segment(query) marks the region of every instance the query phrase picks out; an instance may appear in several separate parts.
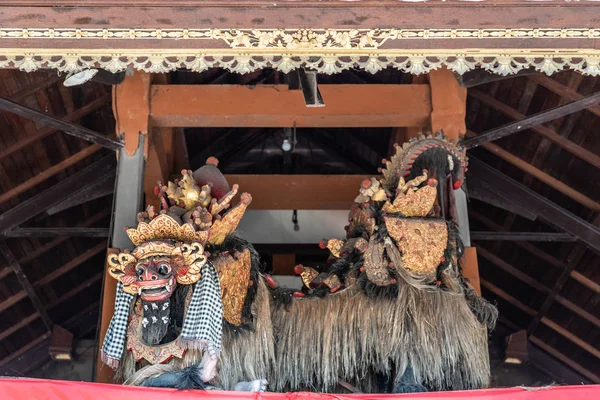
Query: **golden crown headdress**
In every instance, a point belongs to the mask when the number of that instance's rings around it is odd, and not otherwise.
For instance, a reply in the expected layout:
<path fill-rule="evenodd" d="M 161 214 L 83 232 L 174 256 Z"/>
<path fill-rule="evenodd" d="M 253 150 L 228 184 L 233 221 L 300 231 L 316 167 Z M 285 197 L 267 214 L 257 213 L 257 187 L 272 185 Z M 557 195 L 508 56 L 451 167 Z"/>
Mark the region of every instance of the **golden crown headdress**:
<path fill-rule="evenodd" d="M 183 170 L 181 179 L 170 182 L 165 187 L 160 181 L 154 193 L 160 198 L 161 210 L 157 213 L 151 205 L 145 211 L 138 214 L 138 226 L 134 228 L 126 228 L 126 233 L 136 247 L 130 252 L 126 250 L 118 254 L 108 254 L 109 275 L 123 283 L 123 291 L 134 294 L 141 290 L 136 283 L 134 268 L 137 261 L 153 256 L 166 256 L 179 259 L 176 279 L 179 284 L 193 284 L 199 280 L 201 267 L 206 263 L 205 245 L 220 245 L 229 234 L 235 230 L 252 198 L 248 193 L 241 193 L 239 205 L 229 209 L 232 201 L 238 192 L 238 185 L 234 185 L 230 188 L 224 177 L 217 168 L 218 160 L 212 157 L 207 160 L 207 164 L 193 173 L 188 170 Z"/>
<path fill-rule="evenodd" d="M 166 239 L 182 242 L 197 242 L 203 245 L 210 244 L 217 245 L 222 243 L 227 236 L 235 230 L 252 199 L 249 193 L 242 193 L 238 205 L 229 210 L 232 201 L 238 192 L 238 184 L 233 185 L 230 189 L 224 177 L 217 168 L 218 160 L 212 157 L 207 160 L 207 164 L 193 173 L 188 170 L 183 170 L 181 179 L 170 182 L 165 187 L 160 181 L 155 191 L 161 201 L 161 209 L 157 214 L 153 206 L 149 206 L 146 211 L 138 214 L 138 228 L 126 228 L 126 232 L 132 242 L 137 246 L 148 241 Z"/>

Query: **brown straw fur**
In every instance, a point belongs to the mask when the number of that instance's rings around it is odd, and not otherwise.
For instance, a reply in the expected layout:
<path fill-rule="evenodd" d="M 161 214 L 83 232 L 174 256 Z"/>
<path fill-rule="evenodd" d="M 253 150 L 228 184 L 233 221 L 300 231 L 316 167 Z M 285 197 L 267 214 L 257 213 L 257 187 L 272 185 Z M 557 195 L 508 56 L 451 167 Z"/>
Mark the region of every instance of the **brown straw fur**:
<path fill-rule="evenodd" d="M 445 291 L 434 288 L 418 289 L 399 277 L 397 298 L 369 298 L 355 286 L 325 297 L 294 299 L 288 310 L 284 307 L 270 307 L 270 292 L 260 278 L 256 299 L 252 308 L 255 324 L 253 331 L 236 331 L 224 326 L 223 345 L 216 380 L 210 383 L 230 390 L 237 382 L 267 378 L 270 391 L 309 390 L 324 392 L 335 390 L 338 379 L 352 382 L 363 392 L 373 391 L 374 373 L 389 374 L 395 365 L 397 381 L 410 364 L 416 381 L 432 390 L 469 389 L 487 387 L 489 379 L 489 365 L 487 349 L 487 331 L 470 310 L 456 276 L 446 276 L 456 291 Z M 173 359 L 170 363 L 177 369 L 200 362 L 201 354 L 189 350 L 182 359 Z M 133 375 L 131 353 L 127 352 L 123 366 L 131 366 L 124 379 Z"/>

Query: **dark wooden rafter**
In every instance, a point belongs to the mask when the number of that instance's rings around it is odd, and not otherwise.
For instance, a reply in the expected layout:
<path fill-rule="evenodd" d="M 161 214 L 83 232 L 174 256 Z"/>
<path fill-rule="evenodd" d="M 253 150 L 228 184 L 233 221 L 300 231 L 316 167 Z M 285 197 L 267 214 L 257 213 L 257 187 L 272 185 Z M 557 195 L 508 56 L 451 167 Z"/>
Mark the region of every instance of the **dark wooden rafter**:
<path fill-rule="evenodd" d="M 570 367 L 595 383 L 600 383 L 600 376 L 599 376 L 585 368 L 574 360 L 565 355 L 536 337 L 534 336 L 530 336 L 529 341 L 538 346 L 548 353 L 560 360 Z M 487 290 L 530 316 L 534 316 L 537 312 L 521 302 L 501 289 L 484 279 L 481 279 L 481 285 Z M 511 323 L 508 324 L 515 325 Z"/>
<path fill-rule="evenodd" d="M 552 290 L 503 260 L 479 245 L 477 245 L 477 254 L 483 257 L 511 275 L 539 291 L 547 294 L 552 293 Z M 580 347 L 596 357 L 600 359 L 600 350 L 596 349 L 594 346 L 578 337 L 547 317 L 542 316 L 539 321 L 562 336 Z M 537 311 L 513 298 L 509 302 L 528 314 L 533 317 L 537 314 Z M 482 280 L 483 287 L 489 286 L 489 282 L 484 285 Z"/>
<path fill-rule="evenodd" d="M 514 241 L 515 245 L 528 252 L 546 263 L 547 265 L 560 270 L 566 269 L 567 265 L 541 250 L 530 243 L 521 241 Z M 565 299 L 561 296 L 557 294 L 556 300 L 582 317 L 600 328 L 600 320 L 576 306 L 571 302 Z M 500 232 L 509 233 L 508 229 L 495 223 L 487 217 L 471 209 L 468 216 L 473 217 L 485 225 L 490 229 Z M 600 285 L 576 271 L 572 271 L 570 277 L 596 293 L 600 294 Z"/>
<path fill-rule="evenodd" d="M 34 121 L 39 124 L 62 131 L 68 134 L 105 147 L 112 150 L 116 150 L 124 146 L 123 144 L 107 137 L 107 136 L 81 126 L 71 123 L 41 112 L 0 97 L 0 109 Z"/>
<path fill-rule="evenodd" d="M 592 165 L 597 168 L 600 168 L 600 157 L 592 152 L 562 136 L 549 127 L 540 124 L 530 128 L 533 132 L 540 135 L 553 142 L 562 148 Z M 522 121 L 528 117 L 521 112 L 503 103 L 492 96 L 482 91 L 475 89 L 470 89 L 468 93 L 471 97 L 478 100 L 497 111 L 498 111 L 516 121 Z M 531 81 L 533 88 L 536 87 L 535 81 Z M 533 96 L 534 89 L 529 95 Z"/>
<path fill-rule="evenodd" d="M 95 256 L 101 252 L 106 250 L 107 246 L 107 242 L 104 240 L 93 247 L 87 250 L 83 253 L 69 261 L 63 265 L 49 273 L 31 285 L 35 289 L 40 288 L 52 282 L 66 273 L 77 267 L 84 262 Z M 0 312 L 27 297 L 28 292 L 26 290 L 22 290 L 0 303 Z"/>
<path fill-rule="evenodd" d="M 32 252 L 18 260 L 19 264 L 23 265 L 32 261 L 69 239 L 67 236 L 60 236 L 37 248 Z M 83 228 L 88 227 L 95 224 L 105 218 L 110 214 L 110 210 L 104 210 L 95 214 L 88 218 L 76 227 Z M 1 279 L 13 272 L 11 266 L 6 266 L 2 269 L 0 269 L 0 279 Z"/>
<path fill-rule="evenodd" d="M 60 130 L 52 127 L 47 127 L 35 132 L 33 132 L 17 142 L 0 151 L 0 159 L 7 157 L 23 148 Z M 104 106 L 109 102 L 111 98 L 110 94 L 107 94 L 96 99 L 85 105 L 73 112 L 61 118 L 62 122 L 69 122 L 76 121 L 88 115 Z"/>
<path fill-rule="evenodd" d="M 66 195 L 82 190 L 88 185 L 93 184 L 96 180 L 115 168 L 115 156 L 110 154 L 69 177 L 50 188 L 13 208 L 0 216 L 0 235 L 11 229 L 16 227 L 48 209 L 60 203 Z"/>
<path fill-rule="evenodd" d="M 597 251 L 600 251 L 600 229 L 564 209 L 535 192 L 474 157 L 470 157 L 470 165 L 469 174 L 480 178 L 486 181 L 497 189 L 512 196 L 520 205 L 535 211 L 541 219 L 571 234 Z"/>
<path fill-rule="evenodd" d="M 529 220 L 533 221 L 537 218 L 537 214 L 532 210 L 522 207 L 512 199 L 488 184 L 484 181 L 472 176 L 468 183 L 468 194 L 469 198 L 478 200 L 513 213 Z"/>
<path fill-rule="evenodd" d="M 540 85 L 545 87 L 556 94 L 570 101 L 576 101 L 584 98 L 584 96 L 580 94 L 575 90 L 570 88 L 551 78 L 542 74 L 538 74 L 529 77 L 530 80 Z M 596 105 L 587 108 L 587 110 L 600 117 L 600 105 Z"/>
<path fill-rule="evenodd" d="M 59 173 L 99 151 L 102 147 L 96 144 L 93 144 L 74 154 L 68 158 L 51 167 L 22 183 L 0 196 L 0 204 L 1 204 L 14 197 L 28 190 L 33 188 L 42 182 Z"/>
<path fill-rule="evenodd" d="M 538 72 L 533 68 L 521 70 L 515 74 L 508 76 L 494 74 L 484 69 L 480 68 L 468 71 L 461 75 L 456 74 L 456 77 L 461 87 L 470 89 L 481 85 L 498 81 L 529 75 L 538 74 Z"/>
<path fill-rule="evenodd" d="M 9 100 L 18 103 L 24 100 L 28 97 L 39 92 L 44 90 L 52 86 L 64 78 L 55 73 L 51 73 L 44 77 L 40 78 L 36 81 L 28 85 L 17 92 L 7 96 Z"/>
<path fill-rule="evenodd" d="M 543 111 L 525 118 L 488 131 L 481 134 L 476 137 L 465 140 L 462 144 L 468 149 L 477 147 L 485 143 L 499 139 L 507 136 L 536 126 L 552 120 L 557 119 L 600 103 L 600 92 L 585 97 L 567 104 Z"/>
<path fill-rule="evenodd" d="M 86 187 L 86 189 L 69 195 L 59 204 L 46 210 L 47 215 L 52 215 L 73 207 L 83 204 L 92 200 L 112 194 L 114 191 L 115 175 L 113 170 L 104 176 L 95 181 L 92 185 Z"/>
<path fill-rule="evenodd" d="M 567 267 L 563 271 L 556 282 L 552 290 L 547 297 L 528 327 L 527 330 L 528 335 L 532 335 L 536 330 L 547 312 L 566 283 L 568 279 L 583 256 L 586 250 L 585 246 L 579 245 L 570 254 L 566 263 Z M 600 215 L 595 218 L 594 225 L 597 226 L 600 222 Z"/>
<path fill-rule="evenodd" d="M 541 232 L 504 232 L 488 231 L 490 232 L 482 231 L 471 231 L 470 236 L 472 240 L 487 241 L 524 241 L 547 242 L 570 242 L 578 240 L 575 237 L 567 233 Z"/>
<path fill-rule="evenodd" d="M 28 227 L 26 228 L 15 228 L 4 233 L 5 237 L 53 237 L 58 236 L 81 237 L 109 237 L 109 228 L 88 228 L 66 227 L 57 227 L 53 228 L 43 227 Z"/>
<path fill-rule="evenodd" d="M 29 280 L 22 269 L 16 258 L 5 241 L 0 241 L 0 251 L 9 264 L 12 268 L 18 280 L 40 316 L 44 324 L 49 331 L 51 331 L 54 325 L 48 315 L 45 307 L 35 291 Z"/>
<path fill-rule="evenodd" d="M 491 152 L 497 156 L 530 175 L 536 178 L 574 200 L 592 210 L 600 211 L 600 203 L 592 199 L 539 169 L 527 162 L 517 157 L 494 143 L 483 143 L 482 147 Z M 470 137 L 479 137 L 479 135 L 469 130 L 467 135 Z"/>

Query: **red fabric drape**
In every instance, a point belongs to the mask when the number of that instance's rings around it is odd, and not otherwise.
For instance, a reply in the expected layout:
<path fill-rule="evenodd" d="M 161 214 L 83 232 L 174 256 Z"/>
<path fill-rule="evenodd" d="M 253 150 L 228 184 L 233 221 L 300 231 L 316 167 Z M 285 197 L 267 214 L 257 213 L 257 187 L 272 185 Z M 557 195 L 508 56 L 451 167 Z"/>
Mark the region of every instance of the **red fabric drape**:
<path fill-rule="evenodd" d="M 383 394 L 343 395 L 324 394 L 304 392 L 292 393 L 257 393 L 226 391 L 179 391 L 175 389 L 146 388 L 117 385 L 66 381 L 23 378 L 1 378 L 0 383 L 0 400 L 111 400 L 123 399 L 138 400 L 299 400 L 387 400 L 400 399 L 437 400 L 548 400 L 585 400 L 600 399 L 600 385 L 560 386 L 545 388 L 514 388 L 408 394 L 397 395 Z"/>

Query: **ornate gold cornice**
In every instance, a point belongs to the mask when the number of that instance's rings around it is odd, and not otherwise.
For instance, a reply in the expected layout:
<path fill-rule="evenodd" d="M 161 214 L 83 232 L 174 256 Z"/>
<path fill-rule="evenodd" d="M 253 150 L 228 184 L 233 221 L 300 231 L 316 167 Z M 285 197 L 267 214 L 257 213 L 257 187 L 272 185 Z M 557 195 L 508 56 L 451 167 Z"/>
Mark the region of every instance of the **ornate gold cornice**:
<path fill-rule="evenodd" d="M 413 74 L 420 74 L 445 66 L 460 74 L 477 67 L 502 75 L 513 74 L 523 69 L 532 67 L 544 73 L 551 74 L 564 68 L 570 68 L 587 75 L 600 75 L 600 50 L 559 48 L 562 39 L 600 39 L 600 29 L 280 29 L 56 29 L 17 29 L 1 28 L 0 33 L 0 46 L 13 40 L 36 40 L 36 44 L 67 39 L 81 42 L 83 48 L 90 41 L 118 41 L 121 46 L 125 39 L 134 41 L 154 39 L 152 45 L 160 41 L 160 48 L 139 48 L 103 49 L 82 48 L 62 49 L 49 47 L 25 49 L 0 49 L 0 67 L 15 67 L 27 71 L 43 68 L 50 68 L 65 72 L 73 72 L 97 66 L 116 73 L 130 67 L 148 72 L 163 73 L 179 68 L 200 71 L 213 67 L 221 67 L 237 73 L 247 73 L 267 67 L 286 72 L 302 67 L 313 69 L 321 73 L 331 74 L 352 68 L 361 68 L 373 74 L 389 66 Z M 460 48 L 462 39 L 478 40 L 476 39 L 503 39 L 503 44 L 512 39 L 551 39 L 558 45 L 556 49 L 482 48 L 468 49 Z M 403 49 L 402 41 L 419 40 L 422 44 L 441 39 L 454 41 L 458 45 L 453 49 Z M 170 48 L 168 44 L 187 39 L 193 48 Z"/>
<path fill-rule="evenodd" d="M 49 68 L 64 72 L 74 72 L 89 68 L 103 68 L 112 72 L 123 71 L 129 67 L 152 73 L 164 73 L 180 68 L 200 72 L 213 67 L 219 67 L 238 73 L 248 73 L 267 67 L 273 68 L 285 73 L 301 67 L 313 69 L 321 73 L 332 74 L 352 68 L 361 68 L 373 74 L 387 67 L 392 67 L 411 74 L 421 74 L 445 66 L 460 74 L 478 67 L 500 75 L 509 75 L 531 67 L 547 74 L 552 74 L 566 67 L 587 75 L 600 76 L 600 50 L 544 49 L 473 49 L 379 50 L 375 52 L 341 51 L 337 53 L 312 49 L 306 49 L 300 52 L 248 51 L 225 49 L 201 49 L 196 51 L 188 49 L 81 49 L 73 50 L 51 49 L 4 49 L 0 58 L 0 67 L 14 67 L 28 72 L 43 68 Z"/>
<path fill-rule="evenodd" d="M 230 48 L 259 49 L 275 48 L 280 49 L 376 49 L 386 42 L 392 40 L 469 39 L 600 39 L 600 29 L 579 28 L 557 29 L 510 29 L 401 29 L 397 28 L 387 29 L 144 29 L 122 28 L 99 29 L 79 28 L 0 28 L 0 39 L 73 39 L 116 40 L 120 39 L 141 40 L 167 40 L 171 39 L 182 40 L 219 40 L 225 42 Z"/>

